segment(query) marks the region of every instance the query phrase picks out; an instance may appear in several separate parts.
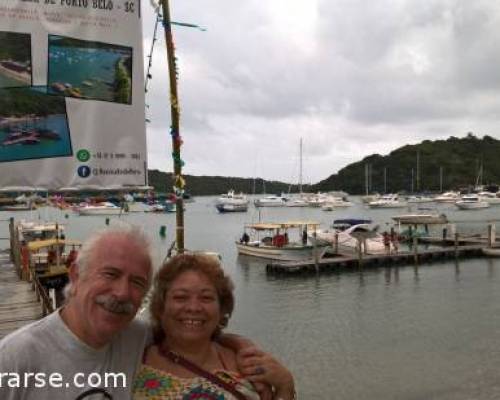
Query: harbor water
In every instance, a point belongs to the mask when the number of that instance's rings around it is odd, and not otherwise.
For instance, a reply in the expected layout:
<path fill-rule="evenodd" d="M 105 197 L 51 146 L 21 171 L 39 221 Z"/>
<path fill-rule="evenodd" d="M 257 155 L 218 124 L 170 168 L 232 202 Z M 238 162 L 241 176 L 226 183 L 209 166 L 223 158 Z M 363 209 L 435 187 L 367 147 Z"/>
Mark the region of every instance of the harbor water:
<path fill-rule="evenodd" d="M 266 208 L 259 211 L 251 207 L 247 213 L 218 214 L 214 206 L 215 197 L 201 197 L 186 205 L 185 246 L 191 250 L 211 250 L 221 254 L 224 266 L 235 283 L 236 305 L 228 330 L 245 335 L 286 363 L 296 377 L 299 399 L 374 400 L 429 400 L 500 399 L 500 391 L 500 260 L 483 258 L 440 262 L 428 264 L 386 267 L 348 272 L 284 276 L 266 274 L 265 262 L 253 258 L 237 256 L 234 241 L 241 237 L 243 223 L 261 221 L 317 220 L 327 228 L 335 218 L 370 218 L 384 230 L 390 230 L 392 214 L 406 213 L 407 209 L 371 210 L 362 205 L 356 197 L 354 207 L 328 212 L 312 208 Z M 66 210 L 43 208 L 32 212 L 12 213 L 0 212 L 0 238 L 8 236 L 8 217 L 57 220 L 66 225 L 66 238 L 84 239 L 99 227 L 105 227 L 105 216 L 83 217 Z M 164 258 L 175 234 L 175 214 L 130 213 L 119 218 L 142 226 L 150 233 L 155 245 L 155 258 L 158 263 Z M 500 207 L 476 211 L 459 211 L 452 205 L 439 205 L 439 211 L 447 214 L 449 220 L 457 222 L 457 232 L 486 234 L 487 222 L 500 217 Z M 159 232 L 162 225 L 167 227 L 167 238 L 161 238 Z M 1 241 L 0 248 L 7 248 L 7 242 Z M 109 217 L 112 224 L 119 217 Z"/>

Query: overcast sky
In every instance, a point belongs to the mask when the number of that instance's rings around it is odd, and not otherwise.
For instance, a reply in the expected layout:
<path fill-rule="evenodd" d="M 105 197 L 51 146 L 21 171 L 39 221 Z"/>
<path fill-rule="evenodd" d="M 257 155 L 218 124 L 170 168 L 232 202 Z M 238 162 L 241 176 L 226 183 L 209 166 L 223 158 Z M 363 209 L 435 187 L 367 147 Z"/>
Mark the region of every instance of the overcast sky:
<path fill-rule="evenodd" d="M 303 138 L 303 183 L 317 183 L 347 165 L 373 153 L 385 154 L 402 145 L 454 136 L 463 137 L 470 131 L 479 136 L 488 135 L 499 138 L 500 106 L 500 2 L 493 0 L 233 0 L 171 0 L 172 21 L 200 24 L 207 32 L 181 27 L 173 27 L 180 73 L 179 88 L 181 115 L 182 156 L 186 174 L 256 177 L 292 182 L 299 181 L 299 141 Z M 146 101 L 150 106 L 147 114 L 152 123 L 147 124 L 149 168 L 172 171 L 171 148 L 169 132 L 168 75 L 163 34 L 162 30 L 153 58 L 152 79 Z M 150 49 L 154 22 L 153 9 L 148 0 L 143 0 L 144 46 L 146 55 Z"/>

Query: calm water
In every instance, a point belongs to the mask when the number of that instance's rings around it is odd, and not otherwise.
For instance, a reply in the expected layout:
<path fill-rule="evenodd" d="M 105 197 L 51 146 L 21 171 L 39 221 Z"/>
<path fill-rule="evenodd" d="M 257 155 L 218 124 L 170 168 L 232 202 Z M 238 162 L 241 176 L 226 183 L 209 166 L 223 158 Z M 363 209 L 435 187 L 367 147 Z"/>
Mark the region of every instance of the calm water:
<path fill-rule="evenodd" d="M 300 399 L 380 400 L 395 399 L 411 400 L 438 399 L 500 399 L 500 261 L 486 258 L 455 262 L 451 261 L 427 265 L 387 268 L 351 273 L 282 277 L 267 276 L 264 264 L 251 258 L 238 258 L 233 243 L 242 233 L 242 224 L 259 218 L 253 207 L 246 213 L 219 215 L 213 206 L 214 198 L 197 198 L 195 203 L 186 204 L 186 247 L 193 249 L 208 249 L 220 252 L 227 270 L 235 282 L 237 301 L 236 309 L 230 324 L 231 331 L 245 334 L 286 362 L 296 376 Z M 329 224 L 334 217 L 369 217 L 385 228 L 391 216 L 407 210 L 367 210 L 359 203 L 343 211 L 325 212 L 318 209 L 287 208 L 265 209 L 261 211 L 262 220 L 313 219 Z M 161 260 L 173 238 L 175 215 L 129 214 L 122 219 L 142 225 L 151 233 L 156 245 L 156 259 Z M 51 209 L 15 215 L 56 219 L 67 224 L 67 237 L 83 239 L 98 227 L 104 226 L 105 217 L 81 217 Z M 459 232 L 486 233 L 486 221 L 500 217 L 500 208 L 466 212 L 456 211 L 453 206 L 440 206 L 451 220 L 462 221 L 457 224 Z M 167 240 L 161 240 L 158 233 L 161 225 L 167 225 Z M 0 224 L 0 237 L 6 236 L 7 222 Z M 10 213 L 0 213 L 0 220 L 7 218 Z"/>
<path fill-rule="evenodd" d="M 115 63 L 123 57 L 120 53 L 111 50 L 101 49 L 74 48 L 62 46 L 50 45 L 49 64 L 49 86 L 53 83 L 57 82 L 65 84 L 70 84 L 74 87 L 79 89 L 84 97 L 110 101 L 114 101 L 115 92 L 113 86 L 115 78 Z"/>

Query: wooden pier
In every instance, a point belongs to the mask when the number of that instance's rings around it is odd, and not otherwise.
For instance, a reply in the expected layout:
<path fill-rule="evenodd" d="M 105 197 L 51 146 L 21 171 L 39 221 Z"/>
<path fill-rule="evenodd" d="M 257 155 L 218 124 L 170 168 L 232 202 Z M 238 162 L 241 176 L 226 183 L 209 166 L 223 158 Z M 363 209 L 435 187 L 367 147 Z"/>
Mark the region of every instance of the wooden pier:
<path fill-rule="evenodd" d="M 455 258 L 459 258 L 478 257 L 482 256 L 482 248 L 486 247 L 486 243 L 479 243 L 465 244 L 428 249 L 419 249 L 412 251 L 400 251 L 396 253 L 388 254 L 335 255 L 337 256 L 323 258 L 316 261 L 312 259 L 308 260 L 292 262 L 274 262 L 266 265 L 266 269 L 268 273 L 281 274 L 286 274 L 331 271 L 350 271 L 357 270 L 361 268 L 370 268 L 385 267 L 397 265 L 405 265 L 427 263 Z"/>
<path fill-rule="evenodd" d="M 32 285 L 28 282 L 20 280 L 14 264 L 10 260 L 9 253 L 3 251 L 0 255 L 0 339 L 9 333 L 21 327 L 42 317 L 43 313 L 42 306 L 37 297 L 36 293 L 32 289 Z"/>

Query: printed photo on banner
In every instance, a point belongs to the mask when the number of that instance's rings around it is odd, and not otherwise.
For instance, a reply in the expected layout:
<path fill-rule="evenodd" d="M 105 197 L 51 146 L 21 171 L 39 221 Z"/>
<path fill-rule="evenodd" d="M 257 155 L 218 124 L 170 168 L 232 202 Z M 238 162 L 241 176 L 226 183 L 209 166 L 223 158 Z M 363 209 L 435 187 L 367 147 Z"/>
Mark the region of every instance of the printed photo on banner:
<path fill-rule="evenodd" d="M 22 33 L 0 31 L 0 88 L 31 86 L 32 82 L 31 40 L 30 34 Z"/>
<path fill-rule="evenodd" d="M 48 64 L 48 93 L 77 98 L 97 100 L 127 104 L 132 104 L 132 63 L 133 51 L 131 47 L 122 46 L 101 42 L 89 41 L 54 35 L 49 35 Z"/>
<path fill-rule="evenodd" d="M 30 88 L 0 88 L 0 162 L 34 159 L 72 156 L 71 140 L 65 102 L 65 97 L 46 94 L 46 88 L 28 87 Z"/>

